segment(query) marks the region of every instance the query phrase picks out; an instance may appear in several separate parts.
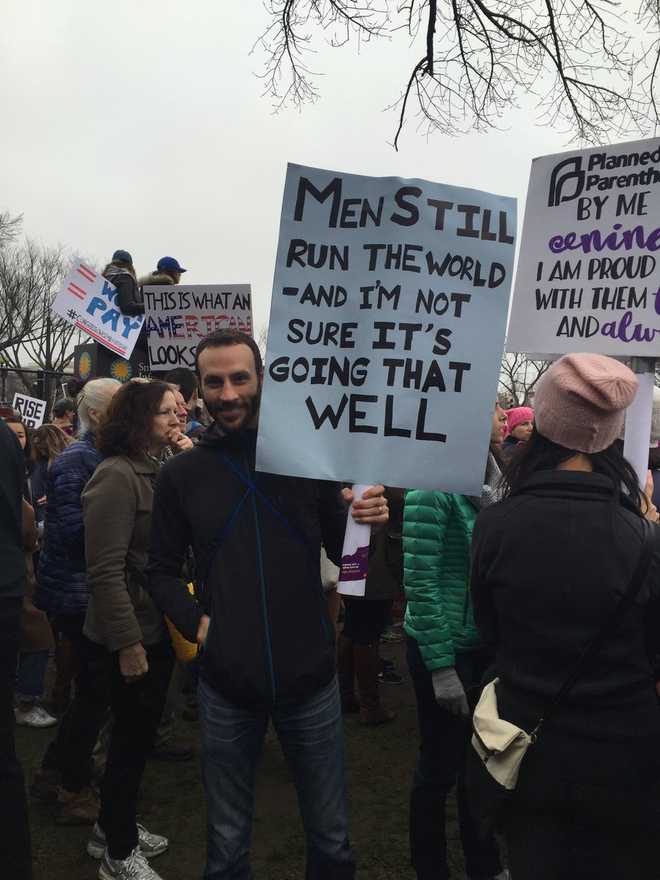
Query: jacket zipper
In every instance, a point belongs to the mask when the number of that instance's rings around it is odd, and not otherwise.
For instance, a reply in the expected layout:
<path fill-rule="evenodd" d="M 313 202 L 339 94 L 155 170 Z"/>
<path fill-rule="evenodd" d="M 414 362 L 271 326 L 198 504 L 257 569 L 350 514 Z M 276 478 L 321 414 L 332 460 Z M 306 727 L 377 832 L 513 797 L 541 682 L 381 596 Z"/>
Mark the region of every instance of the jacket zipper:
<path fill-rule="evenodd" d="M 263 564 L 263 557 L 261 537 L 256 500 L 256 494 L 253 489 L 251 496 L 256 536 L 257 558 L 259 573 L 261 591 L 263 619 L 270 679 L 271 691 L 273 703 L 275 702 L 276 696 L 275 680 L 270 627 L 269 623 L 265 580 Z"/>

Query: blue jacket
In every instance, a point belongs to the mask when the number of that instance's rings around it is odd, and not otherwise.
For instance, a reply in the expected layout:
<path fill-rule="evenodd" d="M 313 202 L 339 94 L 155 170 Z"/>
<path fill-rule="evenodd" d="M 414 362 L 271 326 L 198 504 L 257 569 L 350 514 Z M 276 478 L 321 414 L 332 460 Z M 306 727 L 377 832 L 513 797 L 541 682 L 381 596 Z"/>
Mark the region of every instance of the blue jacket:
<path fill-rule="evenodd" d="M 89 598 L 85 557 L 85 542 L 81 496 L 83 488 L 94 472 L 102 457 L 95 448 L 93 435 L 90 431 L 78 441 L 66 448 L 54 461 L 48 474 L 46 493 L 47 497 L 45 531 L 39 560 L 38 585 L 34 600 L 36 606 L 51 616 L 80 614 L 86 611 Z"/>

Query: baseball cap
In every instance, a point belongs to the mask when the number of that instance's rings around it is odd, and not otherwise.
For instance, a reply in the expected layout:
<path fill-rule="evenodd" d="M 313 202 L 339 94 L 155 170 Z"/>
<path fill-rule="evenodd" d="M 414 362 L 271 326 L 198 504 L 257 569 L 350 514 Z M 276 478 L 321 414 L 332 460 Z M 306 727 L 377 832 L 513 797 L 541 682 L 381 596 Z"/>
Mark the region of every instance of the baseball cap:
<path fill-rule="evenodd" d="M 187 270 L 180 266 L 179 262 L 175 258 L 168 256 L 160 258 L 157 264 L 157 270 L 162 271 L 173 271 L 179 273 L 187 272 Z"/>
<path fill-rule="evenodd" d="M 125 250 L 119 249 L 114 252 L 112 256 L 112 261 L 121 261 L 126 262 L 132 265 L 133 262 L 131 254 Z"/>

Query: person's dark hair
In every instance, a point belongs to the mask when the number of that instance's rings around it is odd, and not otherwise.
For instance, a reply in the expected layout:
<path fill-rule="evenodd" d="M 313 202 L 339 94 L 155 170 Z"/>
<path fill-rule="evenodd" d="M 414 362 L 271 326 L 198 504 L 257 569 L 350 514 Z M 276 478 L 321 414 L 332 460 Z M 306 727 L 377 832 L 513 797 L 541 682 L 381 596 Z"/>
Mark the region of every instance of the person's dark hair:
<path fill-rule="evenodd" d="M 195 366 L 197 374 L 199 375 L 199 356 L 205 349 L 210 348 L 242 344 L 247 345 L 253 353 L 256 371 L 259 377 L 263 371 L 263 365 L 261 353 L 257 344 L 253 337 L 247 334 L 237 330 L 226 328 L 211 333 L 202 340 L 197 347 L 195 359 Z"/>
<path fill-rule="evenodd" d="M 535 473 L 545 470 L 553 470 L 579 453 L 559 445 L 540 434 L 535 427 L 527 442 L 516 448 L 504 470 L 501 483 L 504 497 L 516 494 L 521 488 Z M 623 455 L 620 443 L 616 441 L 609 448 L 601 452 L 589 454 L 594 472 L 610 477 L 615 486 L 627 493 L 634 505 L 641 511 L 641 493 L 637 476 L 633 468 Z"/>
<path fill-rule="evenodd" d="M 67 396 L 70 400 L 76 398 L 84 386 L 85 382 L 82 380 L 75 377 L 68 380 L 65 384 L 65 388 Z"/>
<path fill-rule="evenodd" d="M 170 370 L 164 377 L 164 381 L 178 386 L 187 404 L 193 395 L 197 393 L 198 385 L 197 377 L 193 371 L 184 367 L 181 367 Z"/>
<path fill-rule="evenodd" d="M 649 462 L 648 467 L 652 470 L 660 470 L 660 447 L 655 447 L 650 449 L 649 454 Z"/>
<path fill-rule="evenodd" d="M 76 406 L 74 401 L 68 398 L 61 398 L 53 403 L 52 414 L 54 418 L 63 418 L 68 413 L 75 413 L 76 409 Z"/>
<path fill-rule="evenodd" d="M 117 391 L 100 423 L 96 439 L 97 448 L 104 456 L 123 455 L 130 457 L 138 457 L 145 454 L 149 448 L 152 432 L 153 420 L 159 409 L 166 391 L 171 393 L 171 388 L 164 382 L 156 380 L 146 382 L 136 381 L 127 383 Z"/>

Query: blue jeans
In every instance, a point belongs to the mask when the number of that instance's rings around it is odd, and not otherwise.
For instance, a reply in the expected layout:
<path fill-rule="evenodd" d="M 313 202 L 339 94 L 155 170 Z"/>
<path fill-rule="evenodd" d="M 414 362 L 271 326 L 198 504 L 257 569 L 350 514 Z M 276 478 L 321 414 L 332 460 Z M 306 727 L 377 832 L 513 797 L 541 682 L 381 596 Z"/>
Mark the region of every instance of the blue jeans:
<path fill-rule="evenodd" d="M 43 696 L 45 685 L 45 679 L 48 665 L 49 655 L 48 650 L 20 653 L 17 670 L 16 691 L 17 698 L 25 702 L 34 702 Z"/>
<path fill-rule="evenodd" d="M 277 706 L 272 709 L 271 716 L 283 750 L 294 776 L 307 843 L 306 880 L 352 880 L 355 874 L 355 861 L 348 841 L 346 796 L 344 775 L 343 728 L 337 681 L 333 681 L 304 702 Z M 267 711 L 242 709 L 227 701 L 203 679 L 199 683 L 198 699 L 202 749 L 202 770 L 207 802 L 208 834 L 207 863 L 204 880 L 250 880 L 253 876 L 249 862 L 254 804 L 255 771 L 261 754 L 269 716 Z"/>

